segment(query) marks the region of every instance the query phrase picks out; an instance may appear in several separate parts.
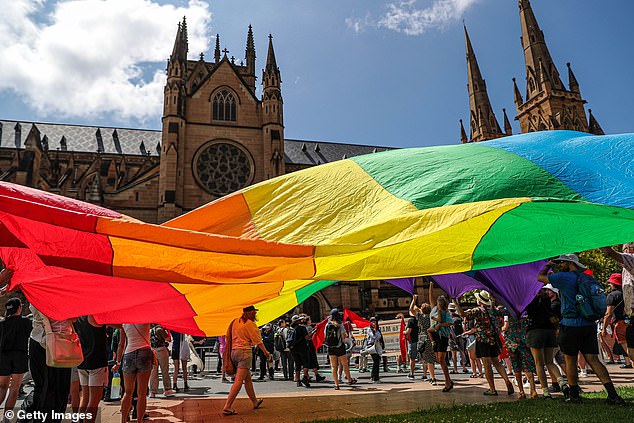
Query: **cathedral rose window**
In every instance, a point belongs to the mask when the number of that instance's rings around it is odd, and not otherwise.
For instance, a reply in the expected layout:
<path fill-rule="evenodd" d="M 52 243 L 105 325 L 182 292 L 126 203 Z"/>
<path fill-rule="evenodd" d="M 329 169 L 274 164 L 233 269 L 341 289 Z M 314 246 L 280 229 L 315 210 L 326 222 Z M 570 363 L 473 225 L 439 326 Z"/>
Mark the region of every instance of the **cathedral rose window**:
<path fill-rule="evenodd" d="M 223 196 L 246 187 L 252 182 L 253 176 L 253 167 L 252 160 L 248 152 L 244 150 L 237 145 L 225 142 L 211 142 L 200 149 L 194 158 L 193 169 L 194 176 L 199 184 L 208 192 L 217 196 Z"/>

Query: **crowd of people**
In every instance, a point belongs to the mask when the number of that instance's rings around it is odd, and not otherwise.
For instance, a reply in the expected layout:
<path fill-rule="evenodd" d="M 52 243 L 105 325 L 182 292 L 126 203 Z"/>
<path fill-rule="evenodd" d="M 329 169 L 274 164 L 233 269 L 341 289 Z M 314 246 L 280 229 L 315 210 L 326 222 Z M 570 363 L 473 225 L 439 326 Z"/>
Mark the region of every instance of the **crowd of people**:
<path fill-rule="evenodd" d="M 581 403 L 579 380 L 591 371 L 603 383 L 609 404 L 623 404 L 624 400 L 618 395 L 605 364 L 613 364 L 621 354 L 626 359 L 621 367 L 630 368 L 634 352 L 634 327 L 630 322 L 634 300 L 632 285 L 634 269 L 634 247 L 634 243 L 624 245 L 621 253 L 607 247 L 602 252 L 623 266 L 623 274 L 612 274 L 608 281 L 612 289 L 605 299 L 606 309 L 603 315 L 586 314 L 579 299 L 593 300 L 579 288 L 599 285 L 573 253 L 551 259 L 539 274 L 537 279 L 545 285 L 520 317 L 495 303 L 491 294 L 485 290 L 474 292 L 476 306 L 465 310 L 457 298 L 451 301 L 445 294 L 435 298 L 430 284 L 428 302 L 419 304 L 418 296 L 413 296 L 404 333 L 407 343 L 407 361 L 397 364 L 399 373 L 408 364 L 407 379 L 414 380 L 419 376 L 434 386 L 438 385 L 436 364 L 442 371 L 442 392 L 450 393 L 456 385 L 452 375 L 462 372 L 473 378 L 485 378 L 488 386 L 483 395 L 497 396 L 494 369 L 502 380 L 509 396 L 518 391 L 519 398 L 552 398 L 552 394 L 562 392 L 565 402 Z M 4 319 L 0 321 L 0 403 L 6 411 L 14 408 L 27 373 L 32 380 L 33 390 L 21 405 L 24 410 L 64 413 L 69 402 L 73 411 L 86 414 L 84 421 L 95 421 L 101 400 L 117 399 L 120 383 L 122 423 L 131 418 L 141 422 L 146 416 L 147 397 L 159 396 L 159 379 L 162 383 L 162 397 L 169 397 L 188 389 L 188 363 L 190 359 L 190 337 L 154 324 L 102 325 L 89 315 L 72 320 L 55 320 L 30 305 L 30 316 L 26 318 L 20 298 L 12 297 L 6 302 Z M 317 329 L 308 315 L 300 314 L 257 328 L 257 308 L 249 305 L 229 326 L 225 335 L 217 337 L 218 371 L 222 382 L 233 383 L 222 412 L 226 415 L 238 414 L 232 406 L 243 385 L 254 409 L 262 407 L 263 399 L 256 396 L 252 375 L 260 381 L 273 380 L 293 381 L 297 387 L 310 388 L 311 384 L 323 382 L 313 337 L 322 337 L 329 363 L 334 389 L 359 383 L 350 371 L 354 363 L 359 374 L 370 369 L 370 383 L 381 383 L 381 363 L 385 367 L 385 341 L 377 315 L 370 318 L 359 350 L 350 321 L 344 321 L 341 310 L 333 309 L 325 325 Z M 62 362 L 56 350 L 63 340 L 76 339 L 81 351 L 77 363 Z M 6 282 L 9 269 L 4 269 L 0 276 Z M 605 361 L 600 359 L 600 347 L 604 350 Z M 177 385 L 182 373 L 182 388 Z M 173 370 L 170 378 L 170 357 Z"/>

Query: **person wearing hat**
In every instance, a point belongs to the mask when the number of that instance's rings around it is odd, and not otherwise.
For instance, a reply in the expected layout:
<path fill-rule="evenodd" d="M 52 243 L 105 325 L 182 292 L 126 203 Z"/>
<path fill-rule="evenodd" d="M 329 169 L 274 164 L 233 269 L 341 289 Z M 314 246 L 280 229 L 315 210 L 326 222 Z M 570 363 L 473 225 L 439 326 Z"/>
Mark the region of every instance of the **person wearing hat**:
<path fill-rule="evenodd" d="M 291 327 L 288 334 L 287 342 L 293 358 L 294 366 L 294 380 L 299 388 L 303 385 L 308 389 L 310 386 L 309 370 L 311 367 L 311 363 L 310 354 L 307 341 L 312 337 L 305 323 L 306 318 L 301 315 L 293 315 L 291 319 Z M 288 343 L 288 340 L 292 333 L 292 342 Z M 303 377 L 300 377 L 303 372 Z"/>
<path fill-rule="evenodd" d="M 578 282 L 580 278 L 592 278 L 592 276 L 582 273 L 588 268 L 579 261 L 577 254 L 564 254 L 550 260 L 538 275 L 538 280 L 545 284 L 550 284 L 559 290 L 561 302 L 561 310 L 562 318 L 560 322 L 558 337 L 557 341 L 564 356 L 569 389 L 564 391 L 570 402 L 577 403 L 581 402 L 577 368 L 578 360 L 578 354 L 581 353 L 586 361 L 603 384 L 608 394 L 608 403 L 616 405 L 623 405 L 624 401 L 617 393 L 607 369 L 599 359 L 599 349 L 596 322 L 587 320 L 578 312 L 577 307 Z"/>
<path fill-rule="evenodd" d="M 248 396 L 252 403 L 254 409 L 259 409 L 264 400 L 256 397 L 251 376 L 250 369 L 252 357 L 252 346 L 258 347 L 268 361 L 270 354 L 263 344 L 259 329 L 255 323 L 258 310 L 252 305 L 243 308 L 243 312 L 241 317 L 232 321 L 226 333 L 227 346 L 231 348 L 230 353 L 231 361 L 235 364 L 236 372 L 234 382 L 231 388 L 223 409 L 223 415 L 233 415 L 238 414 L 232 407 L 234 401 L 242 387 L 243 383 Z"/>
<path fill-rule="evenodd" d="M 488 291 L 482 290 L 474 294 L 478 304 L 478 307 L 465 311 L 463 311 L 459 303 L 456 302 L 456 308 L 459 315 L 464 319 L 474 321 L 476 340 L 476 357 L 482 360 L 484 371 L 489 387 L 483 394 L 489 396 L 494 396 L 498 395 L 495 387 L 493 369 L 494 366 L 504 380 L 507 388 L 508 395 L 513 395 L 514 389 L 504 368 L 498 357 L 501 352 L 501 345 L 500 334 L 498 326 L 498 319 L 506 313 L 493 307 L 493 302 Z"/>
<path fill-rule="evenodd" d="M 601 333 L 602 337 L 607 335 L 607 328 L 613 321 L 613 332 L 617 342 L 623 347 L 624 351 L 628 351 L 628 345 L 626 339 L 626 332 L 627 326 L 625 323 L 624 306 L 622 288 L 622 274 L 618 273 L 614 273 L 609 277 L 608 282 L 611 286 L 612 290 L 607 296 L 607 308 L 606 313 L 603 319 L 603 327 Z M 630 359 L 626 355 L 625 362 L 620 368 L 633 368 Z"/>
<path fill-rule="evenodd" d="M 22 305 L 19 298 L 14 297 L 9 299 L 5 306 L 5 319 L 0 322 L 0 405 L 4 400 L 8 392 L 7 400 L 4 410 L 13 410 L 18 397 L 21 383 L 25 373 L 28 371 L 28 349 L 29 339 L 32 328 L 31 322 L 28 318 L 21 316 L 22 310 Z"/>
<path fill-rule="evenodd" d="M 611 247 L 604 247 L 600 250 L 607 256 L 618 263 L 623 266 L 622 272 L 621 289 L 623 298 L 624 312 L 624 322 L 630 322 L 626 325 L 625 340 L 628 346 L 626 350 L 630 359 L 634 360 L 634 269 L 634 242 L 628 243 L 622 245 L 622 252 L 617 252 Z"/>

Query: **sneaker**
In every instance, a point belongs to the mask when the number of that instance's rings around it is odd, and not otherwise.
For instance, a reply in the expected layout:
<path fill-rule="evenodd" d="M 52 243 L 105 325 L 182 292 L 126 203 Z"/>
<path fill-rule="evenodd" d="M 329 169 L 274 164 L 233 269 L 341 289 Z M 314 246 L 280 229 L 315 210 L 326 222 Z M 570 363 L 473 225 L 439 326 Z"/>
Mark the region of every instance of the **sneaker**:
<path fill-rule="evenodd" d="M 373 380 L 372 383 L 375 384 L 380 384 L 381 382 L 381 380 Z"/>
<path fill-rule="evenodd" d="M 632 368 L 632 364 L 631 363 L 629 364 L 624 364 L 620 366 L 619 367 L 619 368 L 626 369 L 630 369 Z"/>
<path fill-rule="evenodd" d="M 497 391 L 493 391 L 489 389 L 488 389 L 482 393 L 484 394 L 482 395 L 489 396 L 496 396 L 498 395 Z"/>
<path fill-rule="evenodd" d="M 614 360 L 608 360 L 610 361 L 606 361 L 605 364 L 608 365 L 612 365 L 616 364 Z"/>
<path fill-rule="evenodd" d="M 321 382 L 326 380 L 326 377 L 318 374 L 317 376 L 316 374 L 316 382 Z"/>
<path fill-rule="evenodd" d="M 562 390 L 560 384 L 557 382 L 553 382 L 551 387 L 548 390 L 548 392 L 553 393 L 561 392 Z"/>
<path fill-rule="evenodd" d="M 579 397 L 571 397 L 567 398 L 563 398 L 561 401 L 561 402 L 566 403 L 577 404 L 581 404 L 582 402 L 581 398 Z"/>
<path fill-rule="evenodd" d="M 579 373 L 579 377 L 581 378 L 585 378 L 589 376 L 588 375 L 587 370 L 581 370 Z"/>
<path fill-rule="evenodd" d="M 607 399 L 607 403 L 611 405 L 617 405 L 622 406 L 626 405 L 626 403 L 624 399 L 618 395 L 614 397 L 608 397 Z"/>
<path fill-rule="evenodd" d="M 422 381 L 427 381 L 428 379 L 427 375 L 423 375 L 421 378 Z"/>
<path fill-rule="evenodd" d="M 308 378 L 303 378 L 302 377 L 301 382 L 306 388 L 310 388 L 310 379 Z"/>
<path fill-rule="evenodd" d="M 544 392 L 541 398 L 546 399 L 552 399 L 553 397 L 550 392 L 546 391 L 547 392 Z"/>
<path fill-rule="evenodd" d="M 297 381 L 297 383 L 296 381 L 297 387 L 301 387 L 303 386 L 301 381 Z"/>
<path fill-rule="evenodd" d="M 561 392 L 563 393 L 565 399 L 570 397 L 570 392 L 571 390 L 569 385 L 568 384 L 564 384 L 561 388 Z"/>
<path fill-rule="evenodd" d="M 175 395 L 176 391 L 175 391 L 172 389 L 165 391 L 164 394 L 165 397 L 170 397 Z"/>
<path fill-rule="evenodd" d="M 413 380 L 415 379 L 414 376 L 415 375 L 409 374 L 408 373 L 407 377 L 409 380 Z"/>

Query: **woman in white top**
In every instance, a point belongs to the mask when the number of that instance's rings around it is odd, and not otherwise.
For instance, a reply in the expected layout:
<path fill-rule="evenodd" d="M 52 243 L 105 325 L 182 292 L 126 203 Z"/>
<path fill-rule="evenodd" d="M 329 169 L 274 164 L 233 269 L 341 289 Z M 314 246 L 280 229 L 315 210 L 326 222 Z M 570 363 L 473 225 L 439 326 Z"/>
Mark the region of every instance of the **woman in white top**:
<path fill-rule="evenodd" d="M 145 414 L 147 401 L 146 396 L 148 388 L 148 383 L 154 362 L 154 354 L 151 348 L 150 339 L 150 323 L 145 324 L 123 324 L 117 353 L 117 360 L 112 372 L 115 372 L 122 366 L 124 380 L 125 392 L 121 402 L 121 418 L 122 423 L 127 422 L 132 402 L 135 384 L 138 398 L 136 408 L 137 422 L 142 422 Z"/>
<path fill-rule="evenodd" d="M 235 379 L 225 404 L 223 411 L 223 415 L 233 415 L 238 414 L 231 407 L 244 382 L 246 392 L 253 404 L 253 408 L 256 409 L 260 407 L 263 401 L 255 396 L 250 370 L 252 359 L 252 346 L 257 346 L 268 360 L 271 355 L 264 346 L 262 341 L 260 332 L 255 323 L 257 310 L 253 305 L 243 308 L 242 316 L 238 319 L 235 319 L 229 327 L 226 334 L 227 345 L 231 344 L 231 360 L 234 364 L 236 368 L 236 372 Z"/>

